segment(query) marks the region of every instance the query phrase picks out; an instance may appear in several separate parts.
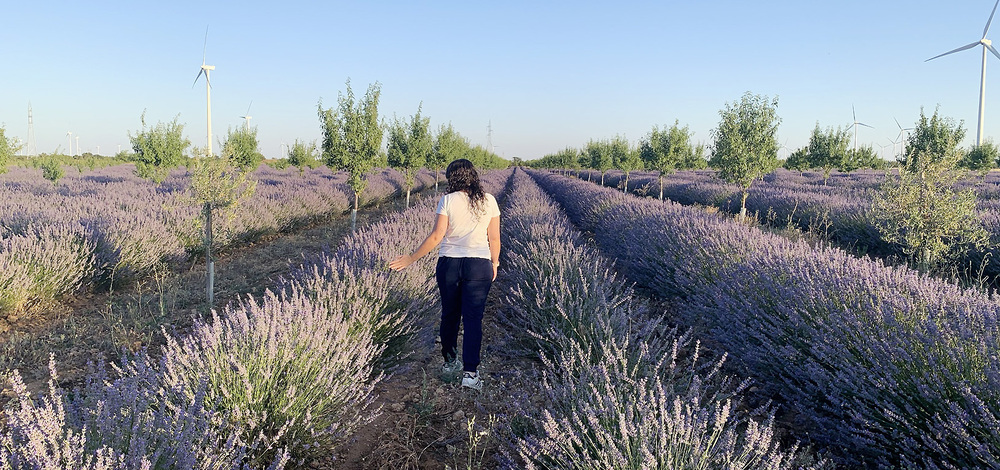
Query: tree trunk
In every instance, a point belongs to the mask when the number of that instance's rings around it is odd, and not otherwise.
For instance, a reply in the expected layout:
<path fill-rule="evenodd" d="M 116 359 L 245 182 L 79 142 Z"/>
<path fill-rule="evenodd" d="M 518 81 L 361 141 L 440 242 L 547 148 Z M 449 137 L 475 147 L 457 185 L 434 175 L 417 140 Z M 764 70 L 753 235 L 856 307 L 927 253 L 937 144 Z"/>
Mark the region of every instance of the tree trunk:
<path fill-rule="evenodd" d="M 359 202 L 359 193 L 355 192 L 354 204 L 351 215 L 351 232 L 353 233 L 356 228 L 356 224 Z"/>
<path fill-rule="evenodd" d="M 214 260 L 212 256 L 213 235 L 212 218 L 213 208 L 211 202 L 206 202 L 204 206 L 204 211 L 206 223 L 205 228 L 205 250 L 206 256 L 207 278 L 206 290 L 208 305 L 210 309 L 214 306 L 214 279 L 215 275 L 214 264 Z"/>
<path fill-rule="evenodd" d="M 627 171 L 625 174 L 625 183 L 623 189 L 623 193 L 628 193 L 628 186 L 629 178 L 629 174 Z"/>
<path fill-rule="evenodd" d="M 659 176 L 659 199 L 662 203 L 663 199 L 663 178 L 662 171 Z"/>
<path fill-rule="evenodd" d="M 409 209 L 410 205 L 410 201 L 411 189 L 410 187 L 407 188 L 406 197 L 406 206 L 405 204 L 406 209 Z"/>
<path fill-rule="evenodd" d="M 745 190 L 742 195 L 741 206 L 740 216 L 740 220 L 746 220 L 746 201 L 748 197 L 748 190 Z"/>
<path fill-rule="evenodd" d="M 604 186 L 604 177 L 605 173 L 606 172 L 602 171 L 601 176 L 601 183 L 600 181 L 601 186 Z"/>
<path fill-rule="evenodd" d="M 440 173 L 438 170 L 435 170 L 435 187 L 434 185 L 435 190 L 435 194 L 437 194 L 439 190 L 438 188 L 438 184 Z"/>

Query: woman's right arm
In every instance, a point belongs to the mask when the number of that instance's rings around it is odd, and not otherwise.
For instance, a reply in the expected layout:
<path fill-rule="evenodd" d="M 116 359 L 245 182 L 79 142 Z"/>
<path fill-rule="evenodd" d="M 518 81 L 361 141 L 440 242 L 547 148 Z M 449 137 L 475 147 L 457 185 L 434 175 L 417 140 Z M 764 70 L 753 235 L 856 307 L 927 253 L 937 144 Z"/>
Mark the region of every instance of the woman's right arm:
<path fill-rule="evenodd" d="M 427 254 L 440 244 L 446 233 L 448 225 L 448 216 L 443 214 L 437 214 L 434 227 L 431 232 L 414 252 L 410 254 L 401 256 L 390 262 L 389 268 L 398 271 L 406 267 Z"/>

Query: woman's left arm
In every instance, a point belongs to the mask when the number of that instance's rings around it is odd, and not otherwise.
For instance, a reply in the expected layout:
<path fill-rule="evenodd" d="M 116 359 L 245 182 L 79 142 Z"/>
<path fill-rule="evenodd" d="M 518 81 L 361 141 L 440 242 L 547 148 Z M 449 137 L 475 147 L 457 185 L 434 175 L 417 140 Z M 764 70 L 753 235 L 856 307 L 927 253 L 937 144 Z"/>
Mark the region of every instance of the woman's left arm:
<path fill-rule="evenodd" d="M 434 226 L 431 232 L 414 252 L 399 257 L 389 263 L 389 268 L 398 271 L 403 269 L 427 254 L 441 243 L 447 230 L 448 224 L 448 216 L 443 214 L 437 214 Z"/>
<path fill-rule="evenodd" d="M 491 219 L 487 228 L 487 233 L 493 269 L 493 280 L 495 281 L 499 264 L 500 244 L 500 216 L 496 216 Z"/>

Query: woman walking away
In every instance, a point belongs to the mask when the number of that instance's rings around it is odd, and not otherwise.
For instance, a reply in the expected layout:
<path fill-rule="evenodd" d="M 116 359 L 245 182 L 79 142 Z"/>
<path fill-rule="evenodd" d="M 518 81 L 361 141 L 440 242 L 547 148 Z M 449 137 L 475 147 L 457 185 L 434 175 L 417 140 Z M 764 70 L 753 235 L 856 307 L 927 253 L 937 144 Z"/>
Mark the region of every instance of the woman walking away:
<path fill-rule="evenodd" d="M 477 171 L 469 160 L 459 159 L 449 163 L 446 172 L 449 192 L 440 199 L 436 209 L 437 217 L 431 232 L 415 251 L 391 261 L 389 268 L 398 271 L 408 266 L 440 245 L 436 274 L 442 305 L 440 332 L 442 351 L 445 363 L 442 367 L 443 374 L 452 375 L 464 370 L 462 386 L 478 390 L 482 390 L 482 380 L 478 374 L 482 337 L 482 322 L 488 292 L 497 275 L 500 250 L 500 211 L 495 197 L 482 189 Z M 464 327 L 462 359 L 457 359 L 457 339 L 460 321 Z"/>

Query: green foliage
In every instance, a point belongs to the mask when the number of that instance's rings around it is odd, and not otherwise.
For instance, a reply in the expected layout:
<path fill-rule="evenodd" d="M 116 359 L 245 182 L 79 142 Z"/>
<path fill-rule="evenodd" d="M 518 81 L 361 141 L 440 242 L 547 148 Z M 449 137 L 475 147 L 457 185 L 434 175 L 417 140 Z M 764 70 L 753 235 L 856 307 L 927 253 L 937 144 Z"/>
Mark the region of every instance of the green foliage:
<path fill-rule="evenodd" d="M 136 164 L 136 173 L 139 177 L 150 179 L 158 183 L 163 181 L 168 174 L 170 169 L 177 167 L 184 161 L 184 152 L 191 144 L 189 140 L 183 137 L 183 125 L 178 123 L 177 116 L 170 124 L 160 123 L 147 131 L 144 111 L 140 118 L 142 129 L 133 136 L 130 131 L 129 136 L 134 152 L 130 161 Z"/>
<path fill-rule="evenodd" d="M 959 167 L 975 171 L 987 171 L 1000 164 L 1000 152 L 990 139 L 979 146 L 975 146 L 963 155 L 962 159 L 958 163 Z"/>
<path fill-rule="evenodd" d="M 451 123 L 440 127 L 434 143 L 434 150 L 427 163 L 427 167 L 436 171 L 441 171 L 445 169 L 448 163 L 461 158 L 470 147 L 469 142 L 463 137 L 455 131 Z"/>
<path fill-rule="evenodd" d="M 695 145 L 693 151 L 689 154 L 685 154 L 680 163 L 677 169 L 693 170 L 706 169 L 709 163 L 705 156 L 705 145 L 700 143 Z"/>
<path fill-rule="evenodd" d="M 590 140 L 586 145 L 583 152 L 587 157 L 589 161 L 587 167 L 601 172 L 601 183 L 603 186 L 603 181 L 605 172 L 614 167 L 614 159 L 611 146 L 611 142 L 606 140 L 598 141 Z"/>
<path fill-rule="evenodd" d="M 823 170 L 825 184 L 833 170 L 850 171 L 845 169 L 848 153 L 850 138 L 848 130 L 839 127 L 835 130 L 829 126 L 826 131 L 821 130 L 818 121 L 812 133 L 807 149 L 807 160 L 810 168 L 819 168 Z"/>
<path fill-rule="evenodd" d="M 193 160 L 190 167 L 191 173 L 191 181 L 190 190 L 194 201 L 200 205 L 210 205 L 213 209 L 228 209 L 230 213 L 243 201 L 250 197 L 255 190 L 256 182 L 251 177 L 251 171 L 241 169 L 225 158 L 210 156 Z"/>
<path fill-rule="evenodd" d="M 687 168 L 692 165 L 704 167 L 707 163 L 702 156 L 702 152 L 696 152 L 696 148 L 691 141 L 691 133 L 688 126 L 681 127 L 676 119 L 674 124 L 669 128 L 660 129 L 657 125 L 652 129 L 648 135 L 639 142 L 639 154 L 647 169 L 654 171 L 658 171 L 661 175 L 673 173 L 676 169 Z"/>
<path fill-rule="evenodd" d="M 230 128 L 228 131 L 226 140 L 222 148 L 222 156 L 226 158 L 234 165 L 245 171 L 251 171 L 257 168 L 265 158 L 259 151 L 259 147 L 256 127 L 250 128 L 241 126 L 234 130 Z"/>
<path fill-rule="evenodd" d="M 289 152 L 287 162 L 291 165 L 298 167 L 301 171 L 305 168 L 314 168 L 319 165 L 317 153 L 317 147 L 315 141 L 309 144 L 307 144 L 296 139 Z"/>
<path fill-rule="evenodd" d="M 808 147 L 801 147 L 790 154 L 790 155 L 784 163 L 783 167 L 790 170 L 801 171 L 811 168 L 810 167 Z"/>
<path fill-rule="evenodd" d="M 719 175 L 723 180 L 741 186 L 744 190 L 741 211 L 741 217 L 745 216 L 745 202 L 749 189 L 753 183 L 778 166 L 777 155 L 778 144 L 776 138 L 777 128 L 780 121 L 776 111 L 778 101 L 777 96 L 772 100 L 762 95 L 756 95 L 746 92 L 738 102 L 726 105 L 720 112 L 721 119 L 717 128 L 713 130 L 714 140 L 712 156 L 709 164 L 719 170 Z"/>
<path fill-rule="evenodd" d="M 901 166 L 907 167 L 911 171 L 917 171 L 925 165 L 917 159 L 922 157 L 930 158 L 933 163 L 948 161 L 956 165 L 960 157 L 959 144 L 967 133 L 963 127 L 964 121 L 954 122 L 953 118 L 941 117 L 936 108 L 932 117 L 928 119 L 921 107 L 921 115 L 912 132 L 908 137 L 904 154 L 900 162 Z"/>
<path fill-rule="evenodd" d="M 434 152 L 434 142 L 429 129 L 430 123 L 430 118 L 421 116 L 422 103 L 417 112 L 408 123 L 397 119 L 390 125 L 388 135 L 389 139 L 387 156 L 388 164 L 404 173 L 408 194 L 413 186 L 416 172 L 426 164 Z"/>
<path fill-rule="evenodd" d="M 877 155 L 871 145 L 848 150 L 846 158 L 841 168 L 842 171 L 848 172 L 863 168 L 880 169 L 884 169 L 887 163 Z"/>
<path fill-rule="evenodd" d="M 962 175 L 953 169 L 955 165 L 953 158 L 939 158 L 924 153 L 910 159 L 908 164 L 900 169 L 899 178 L 890 178 L 876 195 L 873 202 L 873 212 L 874 222 L 886 242 L 897 244 L 910 257 L 919 269 L 928 270 L 936 268 L 951 259 L 957 259 L 970 248 L 983 246 L 989 237 L 980 224 L 976 209 L 976 196 L 972 189 L 958 191 L 953 187 Z"/>
<path fill-rule="evenodd" d="M 47 158 L 42 160 L 40 165 L 44 178 L 58 185 L 58 180 L 64 175 L 64 171 L 59 161 L 53 158 Z"/>
<path fill-rule="evenodd" d="M 533 168 L 564 169 L 572 169 L 579 168 L 580 164 L 580 152 L 572 147 L 566 147 L 566 148 L 554 154 L 548 154 L 538 159 L 527 162 L 527 165 Z"/>
<path fill-rule="evenodd" d="M 476 145 L 468 149 L 466 158 L 470 160 L 475 167 L 483 170 L 496 169 L 502 169 L 509 166 L 509 162 L 490 151 L 480 145 Z"/>
<path fill-rule="evenodd" d="M 17 152 L 21 149 L 21 145 L 17 144 L 14 139 L 8 138 L 5 134 L 5 128 L 0 125 L 0 174 L 6 173 L 7 166 L 14 157 Z"/>
<path fill-rule="evenodd" d="M 322 100 L 318 104 L 318 113 L 323 135 L 322 144 L 322 155 L 325 164 L 335 170 L 345 171 L 349 173 L 348 184 L 355 193 L 355 202 L 354 209 L 357 210 L 359 196 L 367 185 L 366 174 L 374 168 L 382 158 L 381 153 L 383 131 L 379 122 L 378 113 L 381 85 L 377 82 L 370 85 L 363 99 L 357 103 L 348 78 L 346 94 L 338 93 L 338 108 L 323 109 Z"/>
<path fill-rule="evenodd" d="M 643 168 L 643 162 L 639 155 L 638 151 L 631 148 L 627 139 L 622 136 L 616 136 L 610 143 L 611 154 L 614 167 L 624 172 L 625 176 L 624 185 L 623 189 L 627 190 L 630 173 Z"/>

